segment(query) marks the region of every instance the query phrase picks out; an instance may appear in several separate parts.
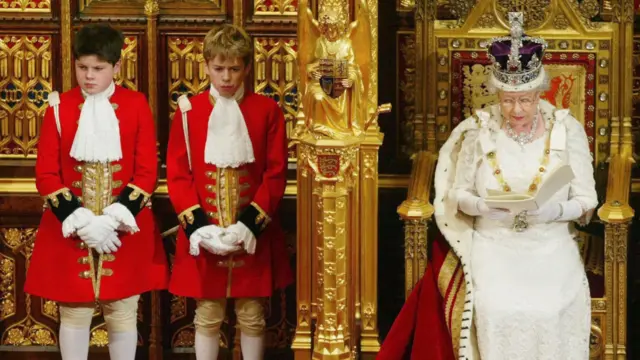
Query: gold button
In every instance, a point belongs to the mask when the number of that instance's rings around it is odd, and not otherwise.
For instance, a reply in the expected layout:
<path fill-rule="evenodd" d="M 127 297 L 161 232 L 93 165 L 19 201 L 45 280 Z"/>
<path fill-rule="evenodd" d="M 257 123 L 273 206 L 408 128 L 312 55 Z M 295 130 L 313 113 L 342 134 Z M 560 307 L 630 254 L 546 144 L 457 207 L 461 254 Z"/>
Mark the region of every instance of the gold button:
<path fill-rule="evenodd" d="M 211 184 L 207 184 L 205 187 L 207 191 L 212 192 L 213 194 L 214 190 L 214 186 Z"/>
<path fill-rule="evenodd" d="M 81 188 L 82 186 L 82 182 L 80 181 L 73 181 L 72 184 L 73 187 L 77 188 Z"/>
<path fill-rule="evenodd" d="M 83 166 L 81 165 L 76 165 L 74 168 L 74 170 L 78 172 L 82 172 L 83 170 Z"/>
<path fill-rule="evenodd" d="M 207 216 L 210 218 L 215 218 L 215 215 L 217 215 L 213 212 L 207 212 Z"/>
<path fill-rule="evenodd" d="M 78 263 L 82 264 L 84 265 L 89 264 L 90 260 L 89 257 L 82 257 L 78 258 Z"/>
<path fill-rule="evenodd" d="M 87 270 L 80 272 L 79 277 L 86 279 L 90 278 L 91 274 L 92 273 L 88 270 Z"/>
<path fill-rule="evenodd" d="M 214 172 L 212 171 L 208 171 L 205 173 L 206 177 L 207 177 L 211 179 L 215 178 L 214 177 Z"/>
<path fill-rule="evenodd" d="M 216 205 L 215 204 L 215 202 L 213 198 L 206 198 L 207 205 L 208 204 L 212 206 Z"/>
<path fill-rule="evenodd" d="M 77 246 L 81 249 L 83 250 L 87 249 L 87 246 L 85 242 L 84 241 L 80 241 Z"/>
<path fill-rule="evenodd" d="M 104 267 L 101 271 L 101 275 L 104 276 L 112 276 L 113 274 L 113 270 L 111 269 L 104 269 Z"/>

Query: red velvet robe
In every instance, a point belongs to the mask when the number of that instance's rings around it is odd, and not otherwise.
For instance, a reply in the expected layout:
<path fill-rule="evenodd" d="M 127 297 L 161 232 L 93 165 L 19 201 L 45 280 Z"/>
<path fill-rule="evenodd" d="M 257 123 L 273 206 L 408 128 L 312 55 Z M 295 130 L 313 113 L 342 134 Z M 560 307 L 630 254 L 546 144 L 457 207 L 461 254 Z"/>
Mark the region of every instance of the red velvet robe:
<path fill-rule="evenodd" d="M 278 209 L 286 187 L 287 147 L 284 115 L 278 105 L 270 98 L 247 91 L 239 105 L 245 121 L 253 148 L 255 162 L 241 166 L 238 170 L 220 169 L 204 161 L 209 117 L 214 105 L 208 91 L 190 98 L 192 109 L 187 114 L 192 169 L 190 171 L 182 122 L 182 113 L 177 111 L 174 117 L 169 142 L 167 160 L 167 179 L 170 198 L 175 210 L 181 216 L 198 206 L 207 213 L 206 223 L 228 226 L 236 222 L 239 214 L 254 204 L 272 220 L 257 237 L 257 246 L 255 254 L 240 253 L 227 256 L 219 256 L 202 249 L 197 257 L 189 254 L 189 242 L 183 228 L 179 231 L 169 290 L 176 295 L 198 298 L 214 299 L 218 298 L 265 297 L 270 296 L 275 288 L 283 288 L 292 282 L 292 274 L 284 241 L 284 234 L 278 222 Z M 228 186 L 222 185 L 220 181 L 222 174 L 226 177 Z M 230 204 L 230 210 L 219 209 L 222 203 Z"/>
<path fill-rule="evenodd" d="M 83 242 L 78 237 L 64 238 L 62 232 L 62 223 L 54 214 L 50 206 L 44 211 L 38 231 L 25 285 L 25 292 L 60 302 L 93 302 L 97 296 L 100 300 L 111 300 L 122 299 L 148 291 L 166 288 L 168 281 L 168 268 L 161 238 L 150 207 L 144 206 L 135 217 L 140 231 L 133 235 L 120 233 L 121 246 L 116 253 L 99 256 L 102 261 L 102 269 L 98 272 L 98 265 L 92 266 L 92 258 Z M 131 186 L 137 187 L 139 195 L 147 198 L 155 189 L 157 178 L 156 134 L 154 122 L 149 106 L 143 94 L 117 86 L 111 99 L 119 124 L 123 159 L 111 163 L 107 168 L 108 176 L 101 181 L 91 180 L 88 176 L 91 165 L 76 160 L 69 155 L 78 125 L 83 97 L 79 87 L 62 94 L 59 106 L 61 137 L 58 133 L 52 107 L 47 109 L 40 133 L 36 166 L 36 184 L 39 194 L 46 198 L 65 188 L 82 200 L 85 207 L 92 207 L 90 203 L 95 203 L 86 192 L 104 188 L 101 204 L 96 205 L 100 215 L 103 208 L 117 198 L 122 191 L 131 191 Z"/>
<path fill-rule="evenodd" d="M 444 238 L 440 235 L 433 243 L 431 257 L 424 275 L 418 282 L 396 319 L 390 331 L 384 340 L 381 349 L 376 358 L 378 360 L 453 360 L 457 358 L 457 346 L 454 350 L 453 344 L 458 342 L 452 339 L 450 328 L 455 325 L 457 317 L 461 312 L 461 300 L 460 291 L 464 291 L 463 282 L 464 278 L 458 261 Z M 459 334 L 458 330 L 453 334 Z"/>

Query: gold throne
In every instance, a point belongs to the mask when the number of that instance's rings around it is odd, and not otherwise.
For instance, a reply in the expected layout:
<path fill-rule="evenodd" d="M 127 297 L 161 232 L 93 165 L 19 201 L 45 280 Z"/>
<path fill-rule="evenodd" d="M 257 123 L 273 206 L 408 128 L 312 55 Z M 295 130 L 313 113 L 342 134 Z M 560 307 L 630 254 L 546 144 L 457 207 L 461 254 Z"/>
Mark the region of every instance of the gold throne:
<path fill-rule="evenodd" d="M 515 0 L 419 0 L 415 2 L 416 26 L 416 100 L 414 147 L 419 150 L 415 156 L 407 200 L 397 210 L 405 221 L 405 264 L 406 291 L 408 295 L 427 265 L 428 234 L 433 237 L 434 231 L 426 232 L 433 213 L 430 196 L 437 153 L 456 125 L 471 115 L 472 111 L 494 103 L 497 97 L 484 86 L 489 74 L 489 60 L 486 53 L 487 39 L 508 33 L 508 11 L 523 11 L 525 28 L 528 35 L 544 37 L 550 44 L 543 61 L 551 78 L 551 87 L 542 97 L 559 108 L 569 108 L 574 116 L 584 124 L 594 162 L 595 173 L 601 206 L 590 227 L 582 230 L 580 244 L 590 283 L 592 298 L 592 320 L 591 359 L 626 359 L 626 307 L 627 231 L 634 211 L 628 206 L 632 157 L 631 120 L 631 96 L 623 96 L 631 93 L 631 68 L 625 65 L 631 63 L 632 1 L 609 2 L 564 0 L 519 1 Z M 597 16 L 600 22 L 591 21 Z"/>

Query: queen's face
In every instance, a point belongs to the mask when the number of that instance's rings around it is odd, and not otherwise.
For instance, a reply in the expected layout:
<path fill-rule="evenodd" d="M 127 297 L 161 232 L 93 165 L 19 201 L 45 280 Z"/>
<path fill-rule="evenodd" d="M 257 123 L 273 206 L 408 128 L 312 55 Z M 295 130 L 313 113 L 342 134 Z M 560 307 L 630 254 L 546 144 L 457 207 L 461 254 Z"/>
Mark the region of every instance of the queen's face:
<path fill-rule="evenodd" d="M 504 119 L 509 121 L 512 126 L 522 125 L 526 125 L 532 122 L 534 118 L 537 114 L 537 110 L 540 98 L 540 91 L 508 92 L 502 91 L 498 93 L 502 115 Z"/>

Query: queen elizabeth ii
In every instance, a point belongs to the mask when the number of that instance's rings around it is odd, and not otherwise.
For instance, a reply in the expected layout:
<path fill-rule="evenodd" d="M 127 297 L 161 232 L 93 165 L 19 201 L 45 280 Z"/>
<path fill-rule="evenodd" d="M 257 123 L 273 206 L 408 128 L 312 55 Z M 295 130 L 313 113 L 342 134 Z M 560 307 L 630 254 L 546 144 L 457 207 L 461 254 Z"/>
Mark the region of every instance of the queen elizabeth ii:
<path fill-rule="evenodd" d="M 497 91 L 499 103 L 476 112 L 456 127 L 440 152 L 436 175 L 436 219 L 438 227 L 460 260 L 466 284 L 465 304 L 461 322 L 459 352 L 459 358 L 489 360 L 585 360 L 589 358 L 590 298 L 587 280 L 574 235 L 572 223 L 588 219 L 597 203 L 591 155 L 584 127 L 565 109 L 558 109 L 539 97 L 548 86 L 548 78 L 541 61 L 547 46 L 544 40 L 523 35 L 522 13 L 510 13 L 511 36 L 493 39 L 487 48 L 493 67 L 488 86 Z M 517 212 L 489 207 L 486 198 L 491 191 L 533 194 L 555 169 L 569 164 L 575 176 L 536 211 Z"/>

